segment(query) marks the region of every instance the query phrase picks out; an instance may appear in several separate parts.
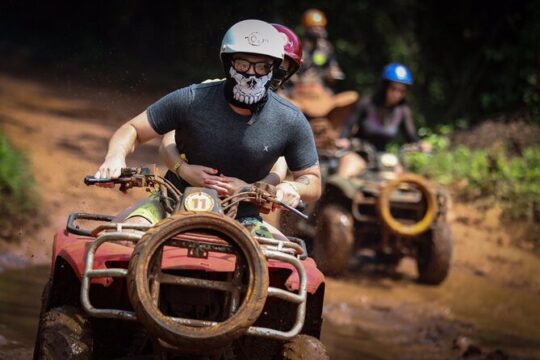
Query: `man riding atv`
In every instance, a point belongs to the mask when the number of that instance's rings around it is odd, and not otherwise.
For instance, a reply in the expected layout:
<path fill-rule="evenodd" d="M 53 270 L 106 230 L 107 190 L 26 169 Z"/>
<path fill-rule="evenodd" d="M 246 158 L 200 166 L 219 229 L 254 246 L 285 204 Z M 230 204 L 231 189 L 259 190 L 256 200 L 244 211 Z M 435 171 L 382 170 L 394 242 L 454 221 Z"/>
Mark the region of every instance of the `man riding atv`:
<path fill-rule="evenodd" d="M 302 64 L 302 46 L 298 37 L 292 30 L 285 26 L 280 24 L 270 24 L 277 30 L 286 37 L 286 42 L 284 48 L 284 58 L 272 79 L 272 83 L 269 88 L 278 93 L 283 90 L 283 86 L 299 69 Z M 183 153 L 178 153 L 181 146 L 175 143 L 175 130 L 164 135 L 159 149 L 160 155 L 169 169 L 165 177 L 176 185 L 181 186 L 179 175 L 177 173 L 180 163 L 176 160 L 188 161 L 187 156 Z M 284 180 L 287 173 L 287 166 L 284 157 L 280 157 L 273 167 L 271 171 L 262 181 L 273 185 L 277 185 Z M 220 80 L 206 80 L 204 83 L 218 81 Z"/>
<path fill-rule="evenodd" d="M 286 37 L 284 49 L 284 58 L 282 62 L 273 77 L 270 88 L 278 94 L 283 90 L 283 86 L 298 70 L 302 63 L 302 45 L 297 35 L 290 29 L 282 24 L 272 24 L 272 26 Z M 179 149 L 182 146 L 175 143 L 175 130 L 164 135 L 159 149 L 160 155 L 169 169 L 167 173 L 166 178 L 178 186 L 181 186 L 180 177 L 177 172 L 180 165 L 179 159 L 184 161 L 188 161 L 187 156 L 183 153 L 179 154 Z M 271 171 L 262 181 L 273 185 L 277 185 L 283 181 L 287 174 L 287 164 L 284 157 L 280 157 L 271 170 Z M 278 215 L 278 212 L 273 212 L 264 218 L 271 223 L 277 224 L 277 220 L 273 219 Z M 214 80 L 208 80 L 206 82 L 216 81 Z"/>
<path fill-rule="evenodd" d="M 233 25 L 225 34 L 221 47 L 221 57 L 226 75 L 226 80 L 189 86 L 167 95 L 118 129 L 110 141 L 106 158 L 94 177 L 86 177 L 85 184 L 111 187 L 120 183 L 120 191 L 142 186 L 154 194 L 151 198 L 115 216 L 72 212 L 65 228 L 55 234 L 51 275 L 43 293 L 41 314 L 34 356 L 35 360 L 109 358 L 113 359 L 153 354 L 155 358 L 223 360 L 261 358 L 295 360 L 305 358 L 327 360 L 326 350 L 319 341 L 324 293 L 324 277 L 308 254 L 303 241 L 266 230 L 258 213 L 272 210 L 275 205 L 286 207 L 293 212 L 301 197 L 307 203 L 320 197 L 320 173 L 314 141 L 307 121 L 298 109 L 268 90 L 275 72 L 283 58 L 284 39 L 273 26 L 258 20 L 246 20 Z M 187 159 L 177 162 L 175 169 L 180 178 L 179 191 L 168 181 L 146 168 L 125 168 L 125 158 L 138 142 L 144 142 L 172 130 Z M 285 158 L 295 180 L 279 183 L 275 188 L 260 181 L 267 180 L 272 166 L 281 155 Z M 78 220 L 101 222 L 95 229 L 84 229 Z"/>
<path fill-rule="evenodd" d="M 301 198 L 306 202 L 316 201 L 320 196 L 320 173 L 317 154 L 309 124 L 303 115 L 297 108 L 268 89 L 284 55 L 284 39 L 276 29 L 269 24 L 256 20 L 247 20 L 236 24 L 227 31 L 222 42 L 220 54 L 226 76 L 226 80 L 194 85 L 177 90 L 161 99 L 117 130 L 110 141 L 106 158 L 96 174 L 96 178 L 117 177 L 125 164 L 125 158 L 137 142 L 143 143 L 162 134 L 175 130 L 175 139 L 190 162 L 179 160 L 174 169 L 181 179 L 180 190 L 189 185 L 214 189 L 224 195 L 233 193 L 247 184 L 264 179 L 280 156 L 284 156 L 294 177 L 293 181 L 282 182 L 277 185 L 277 196 L 285 203 L 293 207 L 297 206 Z M 237 218 L 241 223 L 262 225 L 257 209 L 247 204 L 243 204 L 238 211 Z M 154 222 L 160 219 L 148 219 Z"/>

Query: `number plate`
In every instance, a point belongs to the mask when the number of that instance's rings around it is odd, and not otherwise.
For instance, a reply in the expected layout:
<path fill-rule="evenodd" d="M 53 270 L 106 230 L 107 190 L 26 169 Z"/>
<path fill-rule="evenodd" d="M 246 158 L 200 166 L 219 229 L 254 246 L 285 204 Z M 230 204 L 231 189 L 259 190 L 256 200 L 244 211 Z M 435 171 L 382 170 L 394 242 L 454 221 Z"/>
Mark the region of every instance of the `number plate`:
<path fill-rule="evenodd" d="M 214 200 L 211 195 L 204 192 L 195 192 L 197 193 L 192 193 L 187 196 L 184 201 L 184 206 L 187 211 L 204 212 L 212 211 L 214 207 Z"/>

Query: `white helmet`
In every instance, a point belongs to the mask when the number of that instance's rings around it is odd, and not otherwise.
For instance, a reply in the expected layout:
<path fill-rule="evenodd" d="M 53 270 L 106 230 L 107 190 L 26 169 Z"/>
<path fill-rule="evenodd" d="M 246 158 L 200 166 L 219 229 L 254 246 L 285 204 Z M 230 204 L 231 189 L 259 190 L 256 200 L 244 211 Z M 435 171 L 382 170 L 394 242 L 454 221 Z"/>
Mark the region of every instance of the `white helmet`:
<path fill-rule="evenodd" d="M 240 52 L 257 54 L 269 56 L 280 61 L 284 58 L 284 46 L 287 42 L 286 37 L 275 29 L 272 25 L 260 20 L 243 20 L 233 25 L 225 34 L 221 45 L 220 56 L 223 62 L 223 55 Z"/>

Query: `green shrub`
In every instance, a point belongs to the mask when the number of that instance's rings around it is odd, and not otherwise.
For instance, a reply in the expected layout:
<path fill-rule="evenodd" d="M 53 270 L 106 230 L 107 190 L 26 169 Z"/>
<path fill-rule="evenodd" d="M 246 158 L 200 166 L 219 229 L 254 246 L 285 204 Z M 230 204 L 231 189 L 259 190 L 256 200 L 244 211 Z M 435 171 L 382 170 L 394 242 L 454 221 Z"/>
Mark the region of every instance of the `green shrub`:
<path fill-rule="evenodd" d="M 458 196 L 466 200 L 489 199 L 502 204 L 505 210 L 504 215 L 514 218 L 531 216 L 534 204 L 540 204 L 540 147 L 530 147 L 524 150 L 521 156 L 509 157 L 504 146 L 500 144 L 494 144 L 491 148 L 483 150 L 472 150 L 461 145 L 451 149 L 448 137 L 429 134 L 425 139 L 433 145 L 433 154 L 413 153 L 406 154 L 405 159 L 406 165 L 411 171 L 420 173 L 438 182 L 455 190 Z"/>
<path fill-rule="evenodd" d="M 10 144 L 4 135 L 0 132 L 0 212 L 2 215 L 0 222 L 0 226 L 6 226 L 13 222 L 19 222 L 26 216 L 35 212 L 37 208 L 37 197 L 35 193 L 34 181 L 29 170 L 28 162 L 24 155 L 14 149 Z"/>

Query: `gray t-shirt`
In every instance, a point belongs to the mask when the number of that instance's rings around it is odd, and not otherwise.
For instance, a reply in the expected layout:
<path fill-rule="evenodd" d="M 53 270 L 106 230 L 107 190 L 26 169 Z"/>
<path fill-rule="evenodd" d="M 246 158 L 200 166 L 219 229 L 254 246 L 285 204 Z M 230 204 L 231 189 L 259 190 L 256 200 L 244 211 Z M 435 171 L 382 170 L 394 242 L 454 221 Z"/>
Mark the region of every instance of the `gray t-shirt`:
<path fill-rule="evenodd" d="M 224 81 L 197 84 L 174 91 L 159 100 L 147 109 L 150 124 L 157 133 L 163 134 L 176 129 L 176 143 L 181 146 L 181 151 L 186 154 L 189 163 L 211 167 L 216 169 L 225 176 L 236 177 L 250 183 L 263 179 L 270 171 L 273 165 L 280 156 L 284 156 L 291 171 L 303 170 L 317 164 L 318 158 L 311 129 L 305 116 L 293 105 L 273 92 L 268 91 L 268 99 L 262 110 L 252 116 L 242 116 L 233 111 L 226 101 L 224 94 Z"/>

